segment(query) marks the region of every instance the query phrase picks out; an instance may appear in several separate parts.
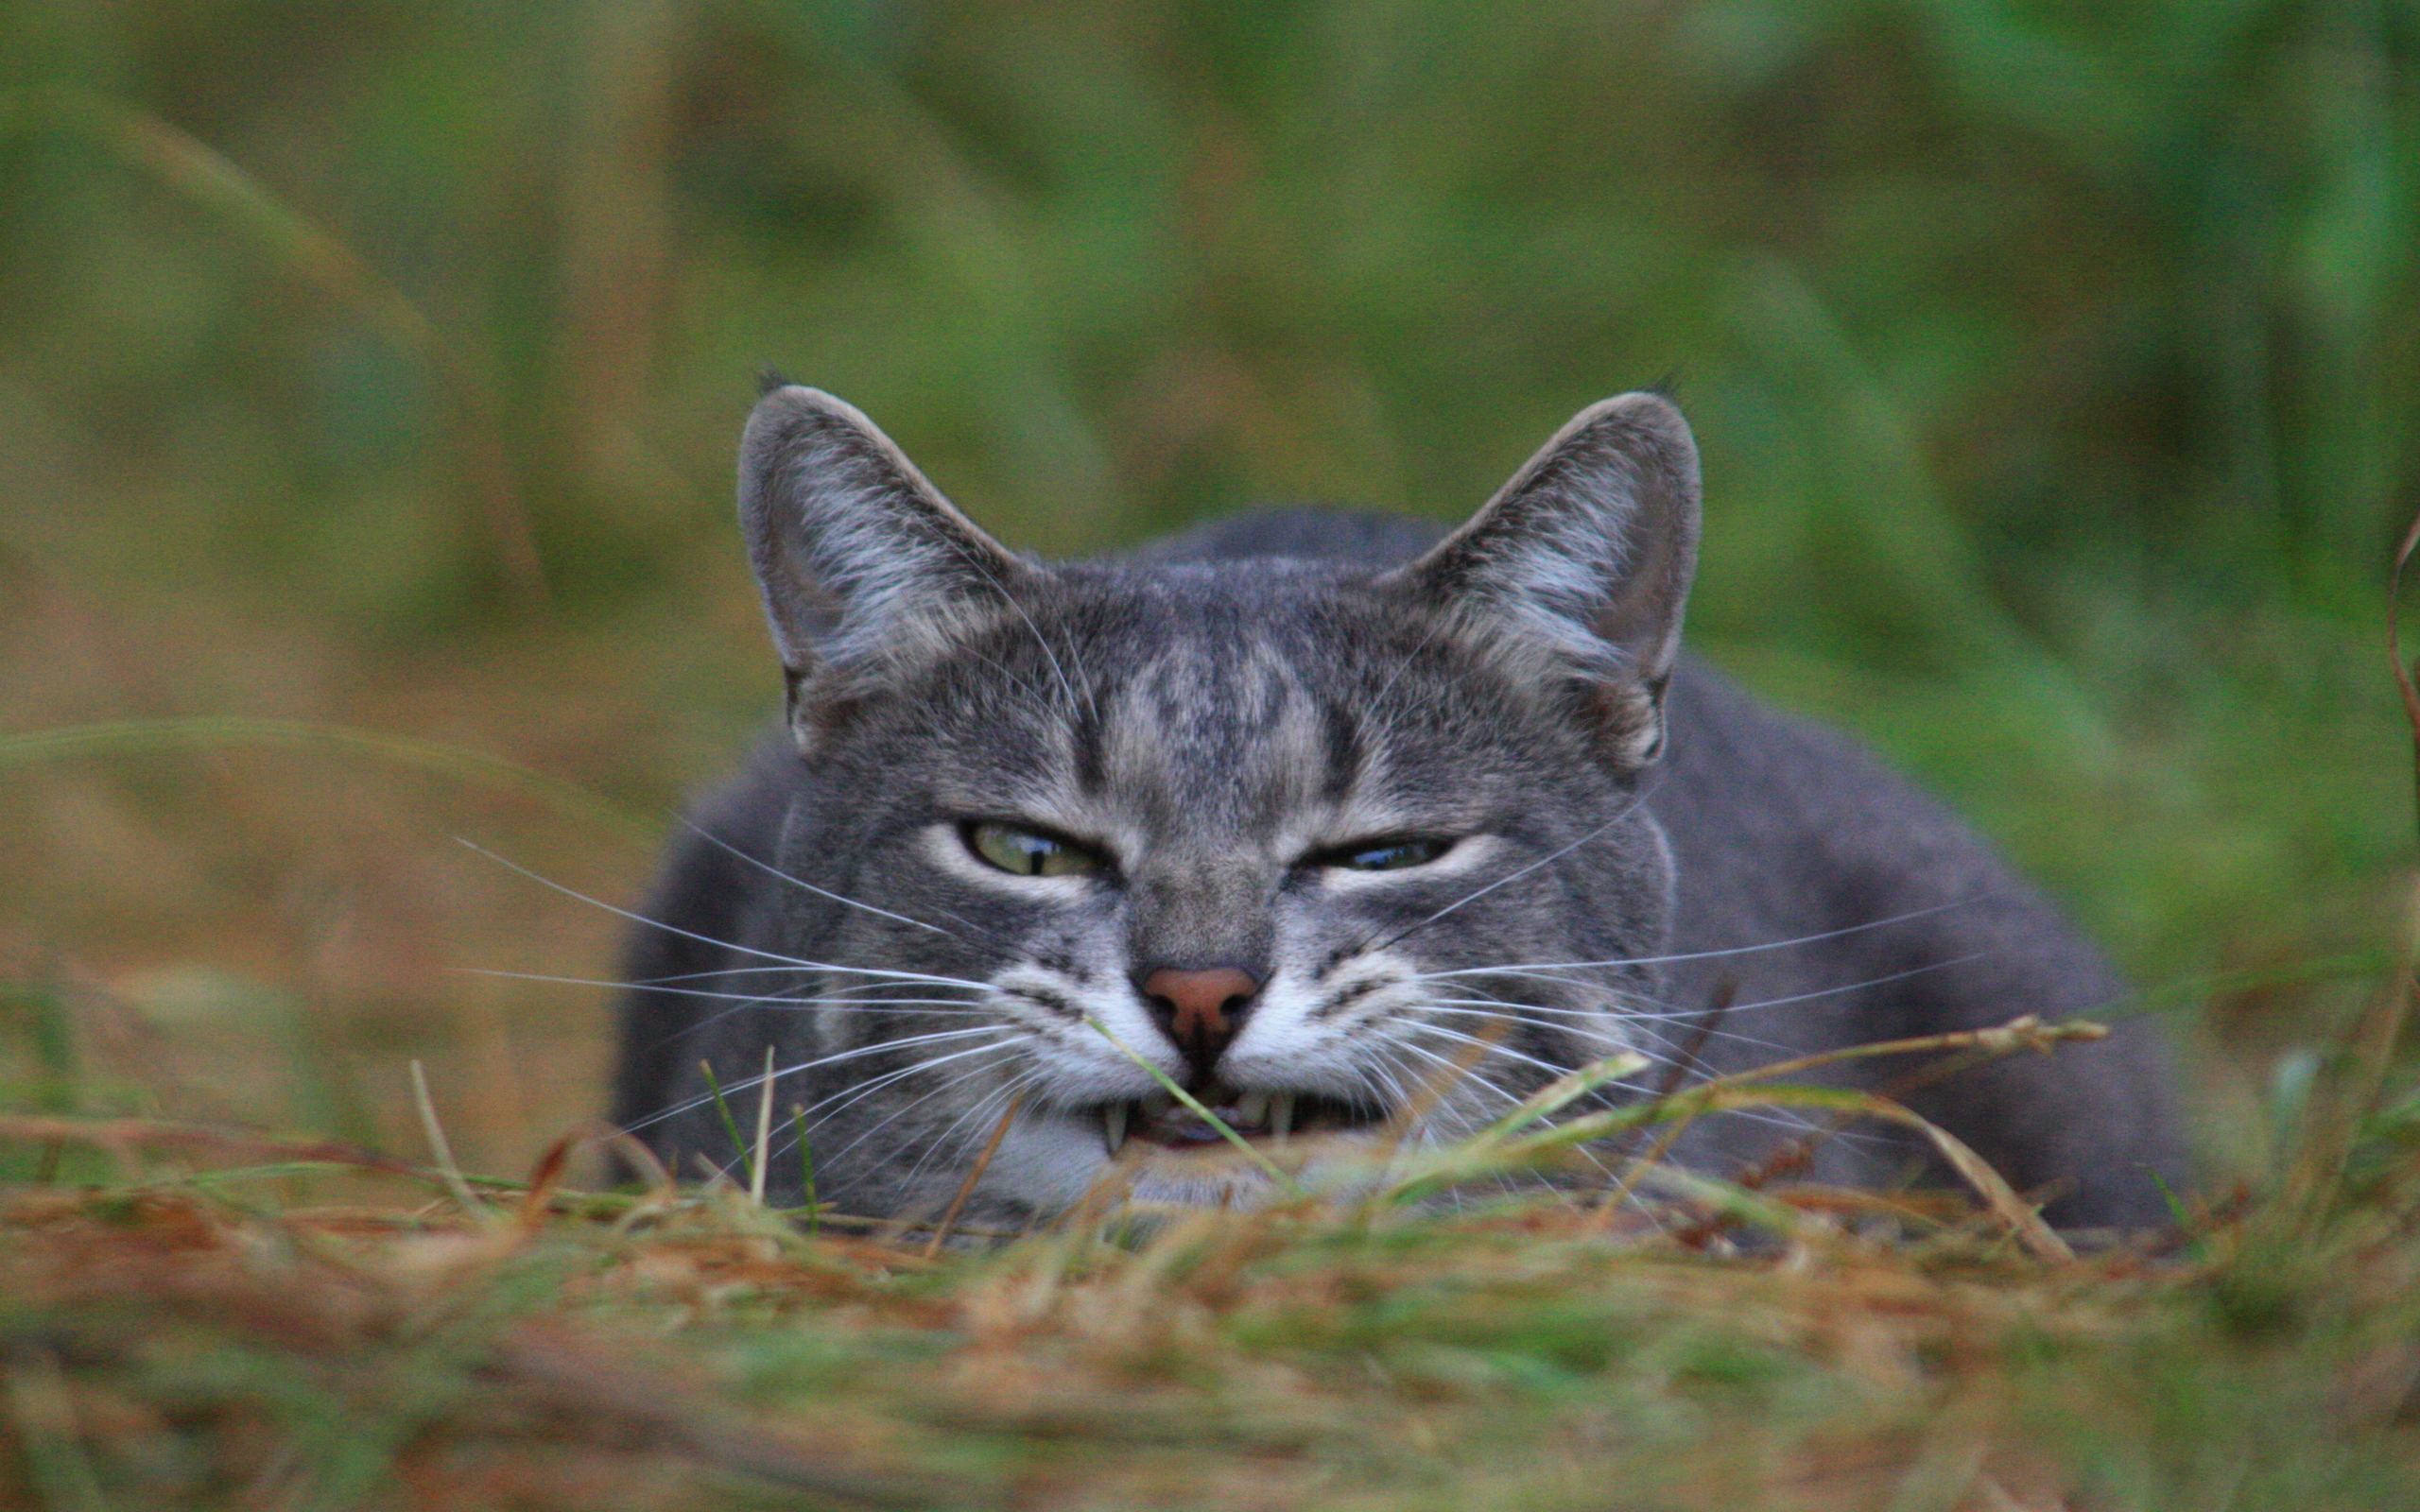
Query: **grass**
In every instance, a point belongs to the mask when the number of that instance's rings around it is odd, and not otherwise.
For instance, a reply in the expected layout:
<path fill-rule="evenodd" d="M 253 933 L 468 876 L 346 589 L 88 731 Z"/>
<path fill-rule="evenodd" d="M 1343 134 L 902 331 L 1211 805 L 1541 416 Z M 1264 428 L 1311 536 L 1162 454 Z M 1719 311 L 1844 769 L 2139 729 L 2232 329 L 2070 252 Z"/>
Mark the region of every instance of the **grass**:
<path fill-rule="evenodd" d="M 1365 1197 L 1135 1220 L 1113 1210 L 1006 1244 L 952 1252 L 827 1215 L 813 1234 L 735 1189 L 591 1195 L 561 1187 L 562 1143 L 528 1183 L 477 1182 L 333 1146 L 139 1120 L 0 1119 L 0 1140 L 102 1146 L 120 1171 L 83 1188 L 20 1184 L 0 1200 L 0 1334 L 9 1340 L 1 1473 L 43 1507 L 724 1506 L 1999 1507 L 2395 1506 L 2420 1492 L 2418 1407 L 2420 1106 L 2377 1096 L 2373 1041 L 2315 1089 L 2273 1170 L 2160 1242 L 2074 1257 L 1982 1205 L 1794 1188 L 1723 1195 L 1703 1178 L 1634 1209 L 1534 1194 L 1453 1211 Z M 2394 1032 L 2403 1005 L 2393 994 L 2363 1023 L 2372 1041 Z M 1451 1157 L 1465 1172 L 1502 1166 L 1485 1142 Z M 305 1191 L 342 1174 L 358 1188 L 346 1201 Z"/>
<path fill-rule="evenodd" d="M 883 0 L 97 6 L 0 3 L 0 1315 L 7 1495 L 41 1505 L 989 1505 L 2364 1507 L 2420 1503 L 2411 1484 L 2412 1055 L 2388 1032 L 2412 846 L 2395 696 L 2377 665 L 2379 582 L 2420 485 L 2420 40 L 2409 6 L 1823 0 L 1475 8 L 1457 0 L 909 6 Z M 1852 725 L 1979 820 L 2104 939 L 2186 1047 L 2209 1170 L 2169 1253 L 2059 1259 L 1984 1209 L 1928 1214 L 1890 1243 L 1813 1195 L 1654 1192 L 1728 1217 L 1616 1240 L 1551 1201 L 1474 1214 L 1205 1214 L 1146 1237 L 1107 1220 L 973 1254 L 816 1220 L 805 1235 L 727 1192 L 648 1202 L 515 1188 L 596 1111 L 610 1042 L 599 992 L 535 980 L 609 975 L 615 923 L 677 807 L 760 731 L 778 686 L 728 519 L 731 438 L 767 362 L 866 408 L 973 514 L 1021 546 L 1082 553 L 1272 496 L 1465 514 L 1566 415 L 1609 391 L 1672 377 L 1706 451 L 1709 524 L 1692 640 L 1773 698 Z M 398 1160 L 440 1127 L 469 1199 Z"/>

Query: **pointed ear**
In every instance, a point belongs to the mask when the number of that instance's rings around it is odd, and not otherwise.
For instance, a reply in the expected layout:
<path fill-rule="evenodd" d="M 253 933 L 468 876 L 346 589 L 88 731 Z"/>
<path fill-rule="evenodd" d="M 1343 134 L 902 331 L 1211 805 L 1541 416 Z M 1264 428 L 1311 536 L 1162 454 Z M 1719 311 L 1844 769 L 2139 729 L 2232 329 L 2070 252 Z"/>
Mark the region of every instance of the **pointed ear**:
<path fill-rule="evenodd" d="M 1683 614 L 1695 564 L 1700 518 L 1698 457 L 1692 436 L 1679 411 L 1660 395 L 1639 392 L 1608 399 L 1580 413 L 1537 452 L 1470 522 L 1398 575 L 1407 587 L 1428 597 L 1485 642 L 1541 650 L 1584 684 L 1603 750 L 1619 765 L 1642 767 L 1661 751 L 1662 696 L 1678 653 Z"/>
<path fill-rule="evenodd" d="M 850 404 L 818 390 L 788 385 L 769 391 L 751 415 L 739 450 L 739 516 L 773 639 L 788 677 L 792 728 L 804 746 L 820 737 L 835 712 L 892 669 L 926 659 L 1005 606 L 1008 592 L 1033 571 L 949 504 L 889 438 Z"/>

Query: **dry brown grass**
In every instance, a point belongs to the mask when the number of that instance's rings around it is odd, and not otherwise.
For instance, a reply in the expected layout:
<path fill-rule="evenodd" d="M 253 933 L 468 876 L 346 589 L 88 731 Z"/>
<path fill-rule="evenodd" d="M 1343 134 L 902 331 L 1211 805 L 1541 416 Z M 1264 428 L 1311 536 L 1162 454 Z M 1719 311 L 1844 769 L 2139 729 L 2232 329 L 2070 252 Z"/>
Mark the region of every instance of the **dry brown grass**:
<path fill-rule="evenodd" d="M 1723 1208 L 1696 1198 L 1610 1210 L 1572 1193 L 1507 1197 L 1463 1210 L 1312 1199 L 1258 1211 L 1100 1216 L 1013 1241 L 949 1251 L 823 1215 L 812 1234 L 735 1191 L 590 1194 L 562 1189 L 563 1140 L 527 1183 L 473 1182 L 342 1146 L 143 1120 L 6 1119 L 0 1142 L 105 1150 L 119 1175 L 79 1188 L 21 1183 L 0 1198 L 0 1324 L 9 1377 L 0 1487 L 41 1507 L 709 1507 L 1937 1508 L 1944 1512 L 2200 1506 L 2388 1507 L 2420 1486 L 2413 1388 L 2420 1376 L 2420 1128 L 2358 1086 L 2321 1098 L 2308 1141 L 2270 1183 L 2161 1236 L 2072 1258 L 2044 1253 L 1986 1204 L 1777 1186 Z"/>

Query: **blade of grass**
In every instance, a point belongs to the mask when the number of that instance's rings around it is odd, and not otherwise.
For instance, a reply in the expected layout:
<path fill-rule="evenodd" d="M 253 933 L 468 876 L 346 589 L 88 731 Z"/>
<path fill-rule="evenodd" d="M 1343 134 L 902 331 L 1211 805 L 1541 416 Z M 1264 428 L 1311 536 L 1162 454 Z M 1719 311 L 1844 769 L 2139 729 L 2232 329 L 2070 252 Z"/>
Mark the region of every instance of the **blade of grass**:
<path fill-rule="evenodd" d="M 497 404 L 434 322 L 339 237 L 304 215 L 233 162 L 174 125 L 104 96 L 74 90 L 36 89 L 16 92 L 0 107 L 23 125 L 42 125 L 95 142 L 118 160 L 248 234 L 307 282 L 430 368 L 457 412 L 450 438 L 514 591 L 526 602 L 541 606 L 550 598 L 546 578 L 506 446 Z"/>
<path fill-rule="evenodd" d="M 2069 1260 L 2073 1252 L 1995 1170 L 1962 1141 L 1908 1108 L 1867 1092 L 1835 1088 L 1742 1085 L 1737 1078 L 1725 1078 L 1645 1103 L 1584 1116 L 1483 1151 L 1459 1145 L 1444 1147 L 1385 1194 L 1398 1205 L 1415 1202 L 1446 1188 L 1512 1169 L 1544 1165 L 1592 1141 L 1651 1125 L 1723 1111 L 1771 1107 L 1813 1108 L 1882 1120 L 1912 1129 L 1926 1139 L 2026 1247 L 2044 1260 Z"/>
<path fill-rule="evenodd" d="M 1990 1057 L 2028 1051 L 2046 1052 L 2061 1042 L 2091 1042 L 2107 1038 L 2110 1031 L 2104 1024 L 2077 1018 L 2049 1023 L 2027 1013 L 1996 1026 L 1852 1046 L 1757 1067 L 1703 1084 L 1709 1086 L 1760 1082 L 1836 1063 L 1876 1057 L 1947 1051 L 1970 1051 Z"/>
<path fill-rule="evenodd" d="M 709 1089 L 709 1095 L 739 1160 L 745 1165 L 752 1163 L 752 1146 L 742 1136 L 739 1127 L 710 1061 L 701 1060 L 700 1064 Z M 756 1185 L 752 1168 L 749 1173 L 749 1184 L 752 1187 Z"/>
<path fill-rule="evenodd" d="M 2420 548 L 2420 511 L 2415 513 L 2393 558 L 2386 609 L 2386 644 L 2393 671 L 2413 739 L 2415 831 L 2420 833 L 2420 686 L 2416 686 L 2412 670 L 2402 652 L 2399 629 L 2399 610 L 2404 576 L 2411 558 Z"/>
<path fill-rule="evenodd" d="M 1639 1181 L 1712 1210 L 1719 1219 L 1746 1223 L 1784 1239 L 1808 1238 L 1811 1227 L 1806 1215 L 1795 1209 L 1734 1182 L 1668 1164 L 1649 1164 L 1641 1172 Z"/>
<path fill-rule="evenodd" d="M 1086 1015 L 1083 1022 L 1104 1037 L 1116 1050 L 1151 1076 L 1178 1101 L 1201 1119 L 1291 1196 L 1301 1197 L 1308 1195 L 1299 1183 L 1235 1130 L 1215 1116 L 1207 1108 L 1150 1061 L 1132 1050 L 1096 1018 Z"/>
<path fill-rule="evenodd" d="M 486 1212 L 459 1170 L 436 1111 L 423 1062 L 416 1057 L 408 1063 L 416 1107 L 439 1173 L 459 1207 L 468 1214 L 478 1216 Z"/>
<path fill-rule="evenodd" d="M 760 1206 L 764 1203 L 769 1169 L 769 1141 L 775 1065 L 775 1047 L 769 1042 L 765 1054 L 750 1176 L 750 1195 Z"/>
<path fill-rule="evenodd" d="M 279 1140 L 246 1130 L 150 1119 L 100 1119 L 0 1114 L 0 1139 L 73 1142 L 98 1146 L 122 1156 L 138 1147 L 203 1150 L 337 1167 L 351 1167 L 401 1175 L 425 1175 L 424 1168 L 342 1142 Z"/>
<path fill-rule="evenodd" d="M 1597 1060 L 1567 1074 L 1534 1093 L 1477 1136 L 1479 1140 L 1500 1139 L 1550 1116 L 1605 1085 L 1640 1072 L 1651 1064 L 1644 1055 L 1627 1051 Z"/>
<path fill-rule="evenodd" d="M 57 1352 L 38 1345 L 25 1345 L 11 1350 L 0 1373 L 5 1380 L 19 1449 L 45 1512 L 110 1512 L 110 1506 L 80 1434 L 66 1377 Z"/>
<path fill-rule="evenodd" d="M 569 815 L 652 846 L 660 835 L 662 824 L 638 817 L 574 783 L 470 747 L 372 730 L 304 721 L 211 715 L 98 722 L 0 736 L 0 767 L 26 763 L 92 755 L 142 754 L 187 744 L 311 744 L 332 746 L 400 765 L 538 796 Z"/>
<path fill-rule="evenodd" d="M 803 1193 L 808 1235 L 813 1236 L 819 1232 L 821 1219 L 813 1161 L 803 1107 L 794 1104 L 792 1121 L 800 1156 L 803 1182 Z"/>
<path fill-rule="evenodd" d="M 994 1159 L 1025 1100 L 1025 1094 L 1021 1091 L 1013 1094 L 982 1150 L 966 1176 L 942 1216 L 924 1252 L 924 1258 L 931 1260 L 939 1255 L 966 1203 Z"/>

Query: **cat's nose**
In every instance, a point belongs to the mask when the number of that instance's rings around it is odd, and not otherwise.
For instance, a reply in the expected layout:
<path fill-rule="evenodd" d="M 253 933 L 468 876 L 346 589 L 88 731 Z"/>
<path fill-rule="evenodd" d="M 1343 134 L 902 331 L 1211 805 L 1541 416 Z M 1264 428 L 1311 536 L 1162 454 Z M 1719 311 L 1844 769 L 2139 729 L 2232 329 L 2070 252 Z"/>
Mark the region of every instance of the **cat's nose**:
<path fill-rule="evenodd" d="M 1139 987 L 1154 1019 L 1185 1056 L 1199 1080 L 1207 1081 L 1219 1058 L 1235 1038 L 1262 983 L 1243 970 L 1232 967 L 1198 968 L 1163 967 L 1143 977 Z"/>

